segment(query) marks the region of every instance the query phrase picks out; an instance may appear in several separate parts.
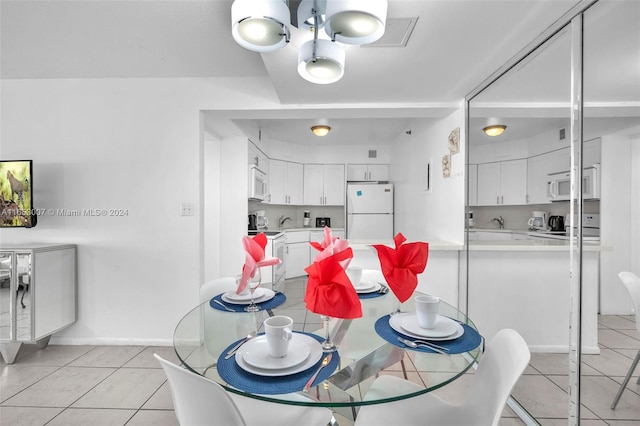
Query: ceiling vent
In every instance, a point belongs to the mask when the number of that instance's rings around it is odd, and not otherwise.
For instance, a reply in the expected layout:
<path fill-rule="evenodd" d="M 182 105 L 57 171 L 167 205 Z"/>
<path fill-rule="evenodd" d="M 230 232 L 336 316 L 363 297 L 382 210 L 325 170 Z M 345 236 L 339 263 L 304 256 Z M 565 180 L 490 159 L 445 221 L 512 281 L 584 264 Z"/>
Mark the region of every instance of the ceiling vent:
<path fill-rule="evenodd" d="M 382 37 L 378 40 L 372 43 L 361 45 L 362 48 L 377 47 L 405 47 L 407 44 L 418 19 L 417 16 L 413 18 L 387 18 L 385 31 Z"/>

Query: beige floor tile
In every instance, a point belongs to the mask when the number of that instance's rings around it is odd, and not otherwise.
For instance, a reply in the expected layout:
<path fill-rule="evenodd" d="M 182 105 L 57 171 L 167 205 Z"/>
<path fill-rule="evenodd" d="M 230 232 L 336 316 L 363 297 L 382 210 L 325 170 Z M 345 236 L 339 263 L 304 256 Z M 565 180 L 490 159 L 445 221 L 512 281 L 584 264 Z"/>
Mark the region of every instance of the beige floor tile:
<path fill-rule="evenodd" d="M 625 376 L 631 364 L 631 360 L 625 356 L 611 349 L 602 349 L 600 355 L 583 355 L 582 358 L 583 363 L 593 368 L 603 374 L 609 376 Z"/>
<path fill-rule="evenodd" d="M 153 354 L 156 353 L 166 360 L 176 364 L 180 364 L 180 361 L 177 356 L 173 347 L 171 346 L 158 346 L 154 347 L 147 347 L 123 366 L 126 368 L 161 368 L 159 362 L 154 358 Z"/>
<path fill-rule="evenodd" d="M 108 409 L 93 409 L 71 408 L 67 408 L 50 422 L 46 426 L 84 426 L 88 425 L 97 426 L 110 426 L 125 425 L 131 417 L 135 414 L 136 410 Z"/>
<path fill-rule="evenodd" d="M 0 366 L 0 403 L 6 400 L 57 370 L 60 367 L 46 366 L 39 366 L 16 364 Z"/>
<path fill-rule="evenodd" d="M 18 362 L 23 365 L 57 366 L 61 367 L 66 365 L 93 349 L 95 346 L 55 345 L 49 345 L 45 348 L 40 350 L 35 350 L 24 356 L 25 357 L 20 356 Z"/>
<path fill-rule="evenodd" d="M 145 348 L 141 346 L 98 346 L 75 360 L 68 365 L 73 366 L 102 367 L 121 367 L 125 364 L 133 359 L 137 355 L 142 352 Z"/>
<path fill-rule="evenodd" d="M 598 334 L 599 336 L 599 344 L 603 346 L 608 348 L 629 349 L 640 349 L 640 340 L 615 330 L 600 330 Z"/>
<path fill-rule="evenodd" d="M 173 410 L 139 410 L 127 424 L 127 426 L 178 426 L 179 424 L 176 418 Z"/>
<path fill-rule="evenodd" d="M 95 387 L 73 404 L 73 407 L 80 408 L 123 408 L 138 409 L 156 392 L 165 381 L 166 377 L 162 369 L 141 369 L 127 368 L 118 370 L 112 375 Z"/>
<path fill-rule="evenodd" d="M 115 369 L 107 368 L 69 367 L 64 367 L 59 369 L 3 403 L 3 405 L 11 406 L 56 407 L 67 407 L 87 392 L 116 371 Z"/>
<path fill-rule="evenodd" d="M 173 410 L 174 408 L 170 389 L 167 381 L 149 398 L 149 400 L 143 405 L 142 409 L 149 410 Z"/>
<path fill-rule="evenodd" d="M 640 420 L 608 420 L 607 423 L 611 426 L 639 426 L 640 424 Z"/>
<path fill-rule="evenodd" d="M 504 417 L 499 420 L 498 426 L 515 426 L 526 425 L 523 421 L 516 417 Z"/>
<path fill-rule="evenodd" d="M 598 322 L 599 324 L 612 329 L 620 329 L 618 330 L 627 329 L 636 329 L 635 320 L 631 320 L 625 317 L 620 316 L 608 315 L 600 315 L 598 318 Z"/>
<path fill-rule="evenodd" d="M 46 424 L 63 410 L 63 408 L 26 407 L 0 407 L 0 424 L 18 426 L 42 426 Z"/>
<path fill-rule="evenodd" d="M 611 410 L 610 406 L 620 385 L 608 377 L 600 376 L 588 376 L 581 379 L 581 402 L 582 406 L 587 407 L 595 416 L 588 415 L 583 408 L 582 418 L 592 418 L 594 417 L 606 420 L 630 420 L 640 419 L 640 395 L 630 392 L 624 392 L 618 404 L 616 410 Z M 553 376 L 549 378 L 560 386 L 566 389 L 568 385 L 568 378 L 565 376 Z"/>

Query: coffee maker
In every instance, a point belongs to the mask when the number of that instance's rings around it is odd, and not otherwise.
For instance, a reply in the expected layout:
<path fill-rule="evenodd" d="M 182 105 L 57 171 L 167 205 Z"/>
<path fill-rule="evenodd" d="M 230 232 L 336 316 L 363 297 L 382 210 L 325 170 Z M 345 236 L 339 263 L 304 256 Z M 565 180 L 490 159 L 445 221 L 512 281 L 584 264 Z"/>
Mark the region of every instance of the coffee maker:
<path fill-rule="evenodd" d="M 547 231 L 548 219 L 548 212 L 542 211 L 532 211 L 532 217 L 528 221 L 529 229 L 533 231 Z"/>

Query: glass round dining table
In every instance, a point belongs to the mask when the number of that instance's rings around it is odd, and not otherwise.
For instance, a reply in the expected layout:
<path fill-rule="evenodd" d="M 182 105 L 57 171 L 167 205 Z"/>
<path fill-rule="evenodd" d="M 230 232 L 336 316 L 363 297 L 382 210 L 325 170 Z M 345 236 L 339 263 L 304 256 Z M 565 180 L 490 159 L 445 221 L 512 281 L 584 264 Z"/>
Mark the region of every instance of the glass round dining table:
<path fill-rule="evenodd" d="M 175 330 L 173 341 L 176 354 L 185 367 L 222 385 L 226 390 L 249 397 L 282 404 L 323 406 L 332 408 L 351 407 L 395 401 L 435 390 L 459 378 L 474 364 L 482 350 L 483 341 L 472 321 L 456 308 L 441 301 L 439 313 L 456 324 L 458 335 L 431 342 L 444 349 L 422 347 L 412 348 L 397 339 L 403 336 L 411 340 L 413 336 L 404 329 L 405 323 L 415 312 L 413 297 L 400 305 L 392 291 L 384 292 L 384 285 L 379 292 L 361 295 L 363 317 L 351 320 L 332 319 L 328 324 L 331 336 L 338 349 L 332 355 L 332 363 L 323 367 L 324 353 L 317 354 L 312 364 L 304 364 L 289 375 L 289 368 L 282 371 L 254 368 L 237 354 L 226 356 L 228 352 L 249 335 L 257 332 L 258 336 L 245 342 L 246 347 L 251 343 L 257 347 L 264 330 L 263 323 L 266 318 L 277 315 L 289 316 L 294 320 L 293 331 L 301 340 L 310 338 L 321 343 L 325 336 L 325 325 L 320 316 L 308 311 L 301 297 L 287 299 L 286 294 L 275 292 L 285 302 L 277 306 L 264 308 L 257 312 L 246 312 L 218 296 L 195 307 L 180 320 Z M 391 397 L 365 398 L 366 391 L 377 375 L 384 370 L 393 371 L 424 387 L 408 394 L 400 392 Z M 312 386 L 305 389 L 305 385 L 319 369 L 323 372 Z"/>

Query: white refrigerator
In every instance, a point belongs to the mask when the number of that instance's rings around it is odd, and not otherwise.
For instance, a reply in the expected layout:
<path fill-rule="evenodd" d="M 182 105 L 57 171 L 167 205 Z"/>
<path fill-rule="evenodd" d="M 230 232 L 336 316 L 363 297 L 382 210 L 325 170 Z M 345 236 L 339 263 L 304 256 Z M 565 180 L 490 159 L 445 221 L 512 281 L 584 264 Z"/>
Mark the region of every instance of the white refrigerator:
<path fill-rule="evenodd" d="M 351 240 L 382 240 L 393 239 L 393 222 L 394 204 L 393 185 L 388 183 L 368 183 L 353 182 L 347 184 L 346 207 L 347 218 L 346 225 L 346 239 Z"/>

